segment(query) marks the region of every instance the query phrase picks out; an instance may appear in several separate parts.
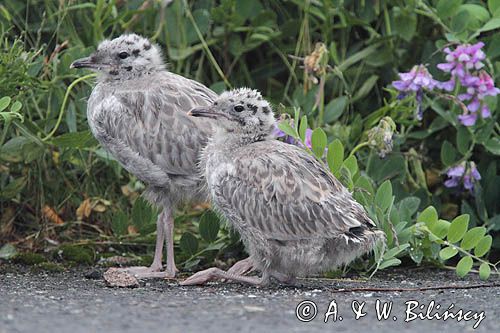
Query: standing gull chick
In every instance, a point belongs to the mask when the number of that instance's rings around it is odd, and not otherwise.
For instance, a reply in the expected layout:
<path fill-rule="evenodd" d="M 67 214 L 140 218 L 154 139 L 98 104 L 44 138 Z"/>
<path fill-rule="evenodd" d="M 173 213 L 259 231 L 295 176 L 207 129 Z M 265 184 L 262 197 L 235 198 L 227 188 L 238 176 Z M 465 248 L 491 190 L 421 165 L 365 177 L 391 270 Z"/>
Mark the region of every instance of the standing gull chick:
<path fill-rule="evenodd" d="M 71 68 L 87 68 L 98 73 L 98 81 L 88 101 L 87 116 L 90 127 L 94 135 L 108 152 L 112 154 L 125 169 L 147 184 L 145 195 L 148 200 L 163 209 L 157 220 L 157 237 L 154 259 L 151 267 L 132 267 L 124 269 L 139 278 L 156 277 L 174 277 L 176 272 L 173 248 L 173 209 L 179 204 L 185 202 L 198 203 L 206 200 L 204 181 L 197 171 L 199 153 L 206 143 L 211 127 L 210 122 L 203 121 L 187 116 L 187 112 L 195 106 L 209 105 L 217 96 L 212 90 L 199 83 L 169 72 L 165 68 L 159 48 L 147 39 L 135 34 L 127 34 L 112 40 L 106 40 L 100 43 L 97 49 L 90 57 L 77 60 L 71 64 Z M 163 246 L 165 240 L 167 251 L 167 265 L 165 271 L 161 271 Z"/>
<path fill-rule="evenodd" d="M 301 148 L 274 140 L 270 137 L 275 120 L 270 106 L 257 91 L 244 88 L 224 93 L 209 107 L 196 108 L 190 112 L 192 116 L 216 119 L 218 125 L 201 158 L 201 167 L 207 179 L 208 187 L 213 204 L 240 234 L 255 268 L 263 272 L 261 277 L 244 276 L 212 268 L 195 274 L 183 282 L 183 285 L 200 284 L 217 279 L 225 279 L 259 285 L 267 285 L 272 277 L 283 283 L 292 282 L 295 277 L 322 272 L 350 262 L 355 258 L 372 250 L 378 240 L 384 240 L 384 233 L 376 229 L 361 205 L 354 200 L 346 188 L 316 159 Z"/>

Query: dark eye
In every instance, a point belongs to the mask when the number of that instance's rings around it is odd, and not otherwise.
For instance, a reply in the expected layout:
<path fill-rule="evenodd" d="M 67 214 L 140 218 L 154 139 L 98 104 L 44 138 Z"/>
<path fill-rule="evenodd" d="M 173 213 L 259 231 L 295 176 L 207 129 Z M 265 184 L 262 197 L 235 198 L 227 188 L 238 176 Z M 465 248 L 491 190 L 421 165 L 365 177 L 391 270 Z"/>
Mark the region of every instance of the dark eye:
<path fill-rule="evenodd" d="M 124 59 L 128 57 L 130 55 L 126 52 L 120 52 L 118 55 L 119 58 Z"/>
<path fill-rule="evenodd" d="M 236 105 L 238 106 L 234 106 L 233 109 L 235 112 L 240 112 L 244 111 L 244 106 L 240 105 Z"/>

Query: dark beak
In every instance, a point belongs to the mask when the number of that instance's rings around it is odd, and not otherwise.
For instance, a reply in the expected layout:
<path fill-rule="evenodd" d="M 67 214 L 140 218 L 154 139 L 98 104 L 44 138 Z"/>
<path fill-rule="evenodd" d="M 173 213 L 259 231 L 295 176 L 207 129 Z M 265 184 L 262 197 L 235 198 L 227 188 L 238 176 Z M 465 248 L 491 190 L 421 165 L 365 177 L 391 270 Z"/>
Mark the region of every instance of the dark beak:
<path fill-rule="evenodd" d="M 93 68 L 97 66 L 97 64 L 92 61 L 91 57 L 87 57 L 85 58 L 79 59 L 73 62 L 70 66 L 70 68 Z"/>
<path fill-rule="evenodd" d="M 210 106 L 206 106 L 204 107 L 197 107 L 192 109 L 187 113 L 189 116 L 198 117 L 204 117 L 213 119 L 217 119 L 219 115 L 220 116 L 226 116 L 223 114 L 211 111 Z"/>

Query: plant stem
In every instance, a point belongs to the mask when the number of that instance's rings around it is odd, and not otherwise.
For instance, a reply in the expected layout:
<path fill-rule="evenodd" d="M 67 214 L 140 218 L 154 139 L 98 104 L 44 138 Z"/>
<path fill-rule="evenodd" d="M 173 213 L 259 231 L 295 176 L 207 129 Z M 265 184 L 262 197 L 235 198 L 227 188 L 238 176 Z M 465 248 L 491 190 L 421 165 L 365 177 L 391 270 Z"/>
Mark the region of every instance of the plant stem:
<path fill-rule="evenodd" d="M 68 87 L 65 94 L 60 110 L 58 118 L 54 127 L 50 133 L 43 138 L 42 139 L 44 142 L 50 139 L 56 132 L 61 123 L 64 112 L 67 102 L 68 99 L 72 89 L 80 82 L 91 78 L 96 77 L 96 74 L 92 73 L 74 80 Z"/>

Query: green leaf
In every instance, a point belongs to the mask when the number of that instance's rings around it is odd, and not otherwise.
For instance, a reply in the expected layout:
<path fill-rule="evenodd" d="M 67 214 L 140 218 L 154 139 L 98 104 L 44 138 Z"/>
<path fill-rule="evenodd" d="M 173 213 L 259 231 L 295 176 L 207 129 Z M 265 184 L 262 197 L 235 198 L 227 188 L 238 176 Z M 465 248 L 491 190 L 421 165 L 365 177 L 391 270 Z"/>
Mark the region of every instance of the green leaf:
<path fill-rule="evenodd" d="M 445 220 L 439 219 L 436 223 L 429 228 L 434 235 L 442 239 L 447 235 L 451 223 Z"/>
<path fill-rule="evenodd" d="M 421 200 L 417 197 L 409 197 L 405 198 L 399 202 L 398 207 L 399 212 L 402 220 L 405 221 L 410 221 L 412 216 L 416 213 L 420 204 Z"/>
<path fill-rule="evenodd" d="M 328 148 L 327 159 L 328 165 L 330 169 L 333 174 L 337 174 L 339 171 L 343 163 L 344 159 L 344 149 L 343 145 L 339 139 L 335 139 L 329 146 Z"/>
<path fill-rule="evenodd" d="M 470 218 L 468 214 L 464 214 L 457 217 L 452 221 L 448 231 L 447 238 L 450 243 L 455 243 L 461 240 L 464 236 L 467 231 Z"/>
<path fill-rule="evenodd" d="M 278 128 L 284 132 L 286 134 L 294 138 L 298 138 L 299 136 L 296 130 L 290 126 L 287 122 L 283 121 L 278 124 Z"/>
<path fill-rule="evenodd" d="M 379 268 L 380 270 L 384 269 L 388 267 L 394 266 L 398 266 L 401 264 L 401 260 L 400 260 L 396 258 L 392 258 L 388 260 L 385 260 L 380 264 Z"/>
<path fill-rule="evenodd" d="M 299 129 L 299 134 L 301 141 L 305 141 L 306 137 L 306 133 L 308 126 L 308 120 L 306 115 L 304 115 L 301 120 L 300 122 Z"/>
<path fill-rule="evenodd" d="M 15 113 L 19 111 L 22 107 L 22 103 L 19 101 L 15 101 L 12 105 L 10 109 L 11 112 Z"/>
<path fill-rule="evenodd" d="M 446 247 L 442 249 L 441 250 L 439 253 L 440 258 L 444 260 L 447 260 L 455 256 L 458 252 L 458 250 L 452 247 Z"/>
<path fill-rule="evenodd" d="M 459 261 L 456 267 L 456 272 L 459 277 L 463 277 L 469 273 L 472 268 L 473 264 L 473 261 L 471 257 L 469 256 L 465 256 Z"/>
<path fill-rule="evenodd" d="M 204 213 L 200 220 L 199 227 L 200 236 L 206 241 L 210 243 L 216 240 L 219 230 L 219 220 L 216 214 L 212 210 Z"/>
<path fill-rule="evenodd" d="M 394 9 L 394 32 L 400 36 L 405 40 L 409 42 L 414 35 L 416 30 L 417 24 L 417 18 L 415 14 L 410 12 L 402 11 L 401 10 L 397 11 L 395 6 Z"/>
<path fill-rule="evenodd" d="M 465 30 L 469 24 L 473 19 L 473 18 L 469 12 L 464 10 L 462 10 L 452 17 L 451 24 L 451 28 L 454 32 L 459 33 Z"/>
<path fill-rule="evenodd" d="M 348 103 L 348 98 L 345 96 L 341 96 L 332 100 L 325 106 L 324 115 L 324 123 L 329 124 L 333 122 L 339 118 L 343 113 Z"/>
<path fill-rule="evenodd" d="M 11 244 L 7 243 L 0 248 L 0 259 L 4 259 L 7 260 L 12 258 L 18 253 L 15 247 Z"/>
<path fill-rule="evenodd" d="M 443 165 L 448 166 L 453 165 L 456 160 L 456 154 L 457 152 L 454 146 L 450 143 L 448 141 L 444 141 L 441 147 L 441 160 L 443 164 Z"/>
<path fill-rule="evenodd" d="M 474 250 L 474 254 L 478 257 L 481 257 L 487 253 L 490 249 L 492 244 L 492 240 L 493 240 L 491 235 L 486 235 L 479 241 Z"/>
<path fill-rule="evenodd" d="M 478 33 L 494 30 L 500 28 L 500 18 L 492 18 L 492 19 L 485 23 L 476 33 L 476 34 L 480 34 Z"/>
<path fill-rule="evenodd" d="M 467 231 L 461 242 L 460 247 L 465 250 L 469 250 L 473 248 L 478 244 L 485 234 L 486 232 L 486 228 L 482 227 L 474 227 Z"/>
<path fill-rule="evenodd" d="M 1 192 L 0 193 L 0 199 L 11 199 L 18 195 L 22 190 L 25 186 L 27 182 L 27 180 L 26 176 L 21 176 L 23 177 L 16 178 L 8 183 L 7 185 L 3 187 Z"/>
<path fill-rule="evenodd" d="M 7 96 L 3 96 L 5 97 L 0 98 L 0 112 L 6 109 L 9 105 L 11 101 L 11 98 Z"/>
<path fill-rule="evenodd" d="M 487 9 L 482 6 L 474 4 L 465 4 L 461 6 L 460 7 L 460 11 L 464 10 L 468 12 L 472 17 L 482 22 L 483 22 L 487 21 L 490 17 L 490 15 Z"/>
<path fill-rule="evenodd" d="M 438 1 L 437 4 L 436 8 L 438 16 L 442 19 L 446 19 L 455 15 L 463 1 L 464 0 L 447 0 L 443 1 Z"/>
<path fill-rule="evenodd" d="M 368 95 L 372 90 L 378 80 L 379 76 L 377 75 L 371 75 L 368 79 L 363 82 L 362 86 L 358 89 L 351 102 L 353 102 L 352 103 L 361 99 Z"/>
<path fill-rule="evenodd" d="M 470 140 L 471 142 L 471 137 L 467 127 L 463 126 L 462 126 L 458 128 L 457 133 L 457 147 L 459 152 L 463 154 L 466 154 L 469 148 Z"/>
<path fill-rule="evenodd" d="M 392 195 L 393 195 L 391 182 L 387 179 L 378 189 L 375 196 L 375 204 L 383 210 L 381 211 L 386 211 L 389 207 L 392 201 Z"/>
<path fill-rule="evenodd" d="M 500 7 L 500 1 L 496 0 L 488 0 L 488 8 L 491 14 L 493 15 Z"/>
<path fill-rule="evenodd" d="M 327 137 L 324 131 L 320 128 L 316 128 L 312 133 L 311 138 L 312 151 L 313 151 L 316 156 L 316 157 L 321 158 L 324 154 L 327 143 Z"/>
<path fill-rule="evenodd" d="M 410 244 L 406 243 L 399 246 L 394 247 L 391 249 L 385 252 L 383 256 L 384 259 L 387 260 L 396 256 L 405 250 L 409 247 L 410 247 Z"/>
<path fill-rule="evenodd" d="M 500 139 L 496 137 L 493 137 L 484 143 L 484 147 L 490 152 L 496 155 L 500 155 Z"/>
<path fill-rule="evenodd" d="M 489 277 L 491 273 L 491 269 L 489 264 L 485 263 L 481 263 L 480 267 L 479 268 L 479 275 L 481 280 L 487 280 Z"/>
<path fill-rule="evenodd" d="M 429 206 L 423 211 L 419 214 L 417 218 L 417 222 L 422 222 L 426 224 L 429 228 L 429 225 L 434 224 L 438 221 L 438 215 L 436 210 L 433 206 Z"/>
<path fill-rule="evenodd" d="M 344 161 L 343 166 L 349 170 L 352 177 L 354 178 L 354 177 L 357 173 L 359 169 L 356 158 L 353 154 L 352 156 L 350 156 Z"/>
<path fill-rule="evenodd" d="M 60 148 L 79 148 L 79 149 L 91 147 L 97 145 L 97 140 L 93 136 L 90 131 L 86 131 L 69 133 L 66 133 L 52 139 L 52 143 Z"/>
<path fill-rule="evenodd" d="M 180 246 L 181 250 L 191 256 L 195 255 L 197 253 L 198 247 L 198 240 L 193 234 L 189 232 L 185 232 L 181 237 L 180 242 Z"/>

